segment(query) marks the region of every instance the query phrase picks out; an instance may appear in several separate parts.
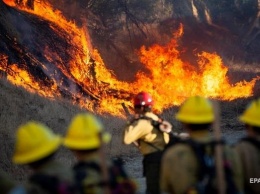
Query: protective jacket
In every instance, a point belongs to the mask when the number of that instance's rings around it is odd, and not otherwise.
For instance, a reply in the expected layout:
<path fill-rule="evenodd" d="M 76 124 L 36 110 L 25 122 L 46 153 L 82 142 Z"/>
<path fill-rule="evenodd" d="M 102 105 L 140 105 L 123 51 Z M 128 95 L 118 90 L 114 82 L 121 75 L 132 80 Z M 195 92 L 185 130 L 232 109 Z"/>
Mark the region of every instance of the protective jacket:
<path fill-rule="evenodd" d="M 138 147 L 141 153 L 144 155 L 159 151 L 159 150 L 163 150 L 165 146 L 169 141 L 169 134 L 165 133 L 163 133 L 154 127 L 149 120 L 145 119 L 138 119 L 126 126 L 124 133 L 123 142 L 126 144 L 130 144 L 134 142 L 137 142 L 139 146 Z M 151 112 L 148 112 L 144 114 L 146 115 L 144 116 L 149 117 L 157 121 L 159 120 L 159 117 Z M 152 144 L 153 146 L 150 145 Z"/>
<path fill-rule="evenodd" d="M 102 174 L 98 168 L 101 166 L 101 161 L 100 156 L 98 152 L 93 152 L 95 153 L 88 154 L 88 156 L 84 159 L 77 163 L 74 167 L 74 175 L 76 182 L 77 185 L 80 190 L 80 193 L 85 194 L 100 194 L 104 193 L 104 182 L 102 175 Z M 92 167 L 85 165 L 87 164 L 92 165 Z"/>
<path fill-rule="evenodd" d="M 244 178 L 243 180 L 245 192 L 247 194 L 255 194 L 260 193 L 260 167 L 259 169 L 260 161 L 260 147 L 258 147 L 260 144 L 260 136 L 251 139 L 257 143 L 255 144 L 249 140 L 249 141 L 245 139 L 239 142 L 238 143 L 235 148 L 242 162 L 242 166 Z M 257 144 L 258 141 L 258 146 Z M 256 181 L 253 180 L 255 179 Z"/>
<path fill-rule="evenodd" d="M 161 176 L 160 183 L 161 191 L 172 194 L 185 194 L 189 193 L 190 188 L 192 188 L 198 183 L 200 174 L 201 174 L 200 170 L 200 164 L 197 157 L 194 152 L 190 145 L 182 144 L 177 144 L 172 147 L 168 148 L 164 155 L 162 159 L 161 168 Z M 236 187 L 240 192 L 242 189 L 242 179 L 241 164 L 237 155 L 230 148 L 226 146 L 224 148 L 227 158 L 228 163 L 229 163 L 232 170 L 232 177 L 234 181 Z M 193 131 L 190 135 L 192 140 L 201 143 L 208 143 L 212 141 L 208 131 Z"/>
<path fill-rule="evenodd" d="M 130 144 L 137 141 L 138 148 L 144 157 L 143 162 L 143 173 L 146 178 L 146 183 L 147 193 L 152 194 L 158 194 L 160 189 L 159 188 L 159 184 L 160 164 L 161 160 L 162 152 L 165 146 L 169 141 L 169 134 L 162 132 L 152 124 L 150 120 L 141 118 L 131 122 L 126 126 L 124 133 L 123 142 L 126 144 Z M 143 116 L 151 118 L 156 121 L 158 121 L 159 117 L 151 112 L 148 112 Z"/>

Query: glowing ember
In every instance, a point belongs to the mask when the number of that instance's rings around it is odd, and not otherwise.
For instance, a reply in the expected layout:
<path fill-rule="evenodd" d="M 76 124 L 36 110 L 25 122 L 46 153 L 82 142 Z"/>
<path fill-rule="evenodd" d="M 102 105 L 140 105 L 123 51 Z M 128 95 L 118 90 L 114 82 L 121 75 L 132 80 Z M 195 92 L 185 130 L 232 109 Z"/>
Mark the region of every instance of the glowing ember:
<path fill-rule="evenodd" d="M 110 70 L 107 69 L 98 51 L 91 47 L 87 31 L 79 28 L 73 23 L 66 20 L 59 11 L 54 11 L 51 6 L 41 1 L 34 1 L 34 10 L 26 8 L 24 5 L 16 5 L 13 0 L 4 0 L 6 4 L 39 16 L 53 23 L 52 29 L 57 33 L 60 31 L 54 27 L 58 26 L 66 32 L 68 38 L 67 42 L 76 47 L 77 53 L 73 53 L 74 58 L 69 63 L 68 69 L 54 61 L 54 57 L 58 58 L 46 48 L 42 51 L 49 62 L 57 66 L 60 71 L 65 75 L 67 80 L 69 80 L 82 88 L 81 93 L 77 90 L 67 90 L 75 100 L 73 102 L 91 111 L 95 111 L 101 113 L 110 113 L 114 115 L 123 116 L 121 103 L 125 103 L 127 107 L 133 105 L 129 99 L 134 94 L 140 91 L 147 91 L 152 95 L 155 101 L 155 109 L 159 111 L 172 106 L 181 104 L 187 97 L 194 95 L 198 95 L 225 100 L 232 100 L 238 98 L 251 96 L 256 82 L 260 78 L 255 78 L 249 82 L 243 81 L 231 85 L 228 79 L 227 74 L 228 69 L 224 66 L 220 57 L 215 53 L 211 53 L 203 52 L 198 55 L 198 64 L 192 65 L 183 61 L 180 57 L 177 41 L 183 33 L 183 26 L 174 34 L 172 39 L 166 46 L 154 45 L 149 48 L 142 47 L 139 53 L 140 61 L 149 71 L 149 75 L 139 71 L 136 76 L 135 82 L 130 83 L 119 81 Z M 60 90 L 63 81 L 57 79 L 53 74 L 49 75 L 52 85 L 51 87 L 46 87 L 36 79 L 24 68 L 19 68 L 19 65 L 13 64 L 7 64 L 7 59 L 4 63 L 0 63 L 0 70 L 4 71 L 8 74 L 6 78 L 14 84 L 22 86 L 31 92 L 35 92 L 46 97 L 58 97 L 62 96 Z M 81 94 L 83 92 L 92 95 L 93 100 Z M 48 73 L 48 66 L 41 66 L 44 70 Z M 0 54 L 6 58 L 6 54 Z M 6 70 L 7 65 L 9 70 Z"/>

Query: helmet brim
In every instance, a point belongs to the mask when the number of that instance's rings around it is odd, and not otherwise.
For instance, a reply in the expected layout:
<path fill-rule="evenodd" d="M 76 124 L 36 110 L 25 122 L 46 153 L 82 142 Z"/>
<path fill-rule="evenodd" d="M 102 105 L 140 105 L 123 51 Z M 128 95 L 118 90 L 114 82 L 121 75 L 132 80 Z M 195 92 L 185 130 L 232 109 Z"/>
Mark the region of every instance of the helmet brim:
<path fill-rule="evenodd" d="M 68 138 L 64 138 L 63 145 L 68 148 L 70 149 L 77 150 L 86 150 L 93 149 L 97 148 L 101 146 L 101 142 L 100 142 L 99 138 L 94 137 L 94 138 L 85 139 L 77 140 Z M 109 143 L 111 139 L 111 135 L 108 133 L 104 132 L 103 134 L 102 132 L 102 143 Z"/>

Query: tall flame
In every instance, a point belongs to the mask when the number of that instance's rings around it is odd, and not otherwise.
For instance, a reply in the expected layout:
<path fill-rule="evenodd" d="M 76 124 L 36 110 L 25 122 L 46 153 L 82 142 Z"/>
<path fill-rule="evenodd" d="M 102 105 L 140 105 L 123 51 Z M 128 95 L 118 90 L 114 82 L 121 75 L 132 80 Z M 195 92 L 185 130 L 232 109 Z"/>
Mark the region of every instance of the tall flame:
<path fill-rule="evenodd" d="M 75 23 L 66 20 L 59 11 L 54 11 L 52 7 L 48 4 L 40 1 L 35 1 L 33 10 L 26 8 L 25 4 L 21 5 L 16 5 L 14 0 L 3 0 L 6 4 L 39 16 L 46 20 L 51 22 L 65 31 L 68 35 L 68 42 L 76 48 L 78 52 L 73 54 L 74 58 L 69 63 L 69 68 L 65 68 L 53 60 L 56 56 L 49 52 L 47 47 L 42 51 L 50 63 L 54 63 L 58 68 L 65 75 L 68 80 L 72 80 L 82 87 L 84 91 L 90 92 L 98 101 L 98 105 L 85 96 L 81 93 L 76 91 L 69 91 L 77 100 L 73 101 L 91 111 L 96 111 L 102 113 L 110 113 L 114 115 L 122 116 L 122 102 L 131 107 L 130 97 L 140 91 L 147 91 L 153 96 L 155 103 L 154 108 L 159 111 L 174 105 L 180 105 L 188 96 L 199 95 L 212 98 L 217 98 L 225 100 L 232 100 L 238 98 L 252 96 L 254 86 L 259 77 L 255 78 L 248 82 L 241 81 L 233 85 L 231 85 L 227 76 L 228 68 L 224 66 L 221 58 L 215 53 L 211 53 L 203 52 L 197 55 L 198 59 L 197 64 L 193 65 L 182 60 L 178 48 L 178 39 L 180 39 L 183 33 L 183 29 L 182 25 L 167 45 L 162 46 L 157 44 L 147 48 L 143 45 L 139 51 L 140 62 L 149 70 L 149 74 L 140 71 L 136 74 L 135 81 L 131 83 L 121 81 L 117 79 L 113 72 L 107 69 L 98 51 L 91 46 L 86 29 L 77 27 Z M 61 95 L 59 88 L 61 81 L 52 76 L 52 87 L 45 87 L 40 83 L 28 72 L 24 69 L 19 68 L 16 64 L 7 64 L 7 60 L 3 60 L 0 64 L 0 70 L 6 71 L 8 80 L 14 84 L 22 86 L 31 92 L 35 92 L 47 97 L 60 97 Z M 0 54 L 3 58 L 7 58 L 6 54 Z M 58 33 L 60 32 L 53 27 L 53 30 Z M 42 68 L 47 69 L 47 66 L 42 65 Z M 10 69 L 6 70 L 7 65 Z"/>

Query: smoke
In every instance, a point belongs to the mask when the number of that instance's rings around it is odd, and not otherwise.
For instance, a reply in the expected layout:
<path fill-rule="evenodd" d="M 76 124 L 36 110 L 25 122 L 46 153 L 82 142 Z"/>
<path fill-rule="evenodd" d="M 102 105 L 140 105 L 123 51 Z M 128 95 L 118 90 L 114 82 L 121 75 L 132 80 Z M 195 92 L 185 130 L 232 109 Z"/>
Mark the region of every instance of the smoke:
<path fill-rule="evenodd" d="M 13 37 L 15 37 L 16 42 L 22 45 L 26 45 L 27 48 L 33 49 L 37 33 L 35 29 L 32 25 L 32 21 L 28 22 L 28 15 L 27 17 L 22 13 L 20 13 L 18 14 L 13 11 L 7 15 L 7 17 L 6 21 L 8 21 L 7 28 L 9 25 L 10 29 L 8 32 L 15 33 L 14 35 L 13 33 Z M 30 19 L 31 20 L 35 20 L 32 15 Z"/>

